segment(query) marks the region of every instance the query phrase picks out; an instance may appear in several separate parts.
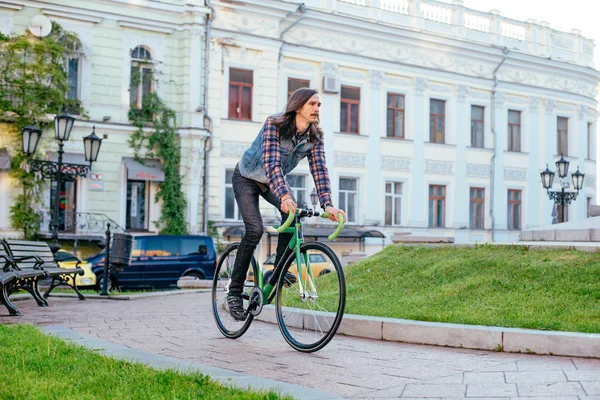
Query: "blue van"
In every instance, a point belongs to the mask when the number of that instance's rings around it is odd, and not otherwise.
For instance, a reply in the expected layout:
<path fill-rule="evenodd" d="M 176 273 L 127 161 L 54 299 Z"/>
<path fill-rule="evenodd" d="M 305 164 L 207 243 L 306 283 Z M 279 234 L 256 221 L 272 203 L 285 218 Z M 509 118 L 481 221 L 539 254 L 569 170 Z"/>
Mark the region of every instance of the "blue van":
<path fill-rule="evenodd" d="M 108 288 L 161 288 L 176 287 L 180 277 L 186 276 L 201 279 L 212 279 L 215 271 L 217 258 L 215 247 L 211 237 L 190 235 L 178 236 L 156 235 L 158 236 L 135 236 L 132 248 L 131 265 L 120 269 L 110 268 Z M 97 289 L 102 290 L 104 274 L 104 251 L 87 259 L 92 265 L 92 270 L 96 275 Z"/>

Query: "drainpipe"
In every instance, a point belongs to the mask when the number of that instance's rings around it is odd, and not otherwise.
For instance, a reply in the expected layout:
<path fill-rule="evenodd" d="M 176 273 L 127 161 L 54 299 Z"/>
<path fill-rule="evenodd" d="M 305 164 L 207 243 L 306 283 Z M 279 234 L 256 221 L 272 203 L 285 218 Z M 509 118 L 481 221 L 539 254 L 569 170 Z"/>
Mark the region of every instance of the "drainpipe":
<path fill-rule="evenodd" d="M 499 148 L 497 140 L 497 136 L 495 128 L 495 106 L 496 90 L 498 83 L 497 73 L 499 69 L 507 59 L 509 51 L 506 47 L 503 47 L 503 58 L 493 72 L 493 78 L 494 82 L 491 95 L 491 131 L 493 136 L 494 150 L 491 160 L 490 189 L 490 215 L 492 223 L 491 231 L 492 237 L 492 244 L 494 241 L 495 231 L 494 202 L 494 178 L 495 174 L 494 165 L 497 152 Z"/>
<path fill-rule="evenodd" d="M 281 45 L 279 50 L 278 61 L 278 68 L 281 61 L 283 45 L 286 43 L 283 39 L 284 35 L 304 19 L 305 15 L 306 7 L 304 3 L 301 3 L 296 11 L 300 11 L 300 17 L 284 30 L 280 35 Z"/>
<path fill-rule="evenodd" d="M 209 62 L 211 30 L 212 23 L 215 18 L 215 10 L 210 0 L 206 0 L 206 5 L 211 9 L 210 18 L 207 19 L 207 24 L 205 38 L 205 49 L 204 90 L 204 127 L 208 132 L 208 136 L 205 140 L 203 183 L 203 209 L 202 213 L 203 227 L 204 234 L 208 234 L 208 223 L 207 219 L 208 213 L 208 157 L 213 148 L 212 120 L 208 114 L 208 92 L 209 84 L 208 80 L 209 76 Z"/>

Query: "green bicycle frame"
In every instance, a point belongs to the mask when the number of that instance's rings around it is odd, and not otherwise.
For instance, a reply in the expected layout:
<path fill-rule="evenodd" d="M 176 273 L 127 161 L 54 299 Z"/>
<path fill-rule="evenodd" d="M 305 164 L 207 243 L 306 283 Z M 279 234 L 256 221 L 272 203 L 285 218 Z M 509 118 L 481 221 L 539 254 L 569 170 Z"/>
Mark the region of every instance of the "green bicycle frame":
<path fill-rule="evenodd" d="M 308 280 L 311 291 L 315 292 L 314 282 L 314 278 L 307 253 L 303 259 L 300 250 L 301 246 L 304 242 L 302 223 L 299 218 L 296 222 L 295 227 L 290 228 L 291 224 L 298 214 L 302 214 L 303 210 L 297 209 L 296 214 L 290 213 L 284 224 L 276 229 L 280 233 L 292 233 L 293 235 L 289 244 L 279 262 L 274 268 L 272 277 L 278 280 L 280 275 L 283 271 L 284 263 L 294 251 L 295 254 L 300 294 L 304 292 L 304 288 L 302 283 L 303 271 L 303 264 L 307 270 Z M 259 264 L 258 269 L 258 285 L 262 290 L 265 301 L 264 304 L 270 304 L 275 294 L 274 289 L 276 287 L 269 282 L 264 283 L 262 270 Z M 338 216 L 339 222 L 337 229 L 328 237 L 331 241 L 336 238 L 342 230 L 345 222 L 341 212 Z M 331 215 L 325 212 L 321 213 L 314 212 L 314 216 L 319 216 L 326 219 Z"/>

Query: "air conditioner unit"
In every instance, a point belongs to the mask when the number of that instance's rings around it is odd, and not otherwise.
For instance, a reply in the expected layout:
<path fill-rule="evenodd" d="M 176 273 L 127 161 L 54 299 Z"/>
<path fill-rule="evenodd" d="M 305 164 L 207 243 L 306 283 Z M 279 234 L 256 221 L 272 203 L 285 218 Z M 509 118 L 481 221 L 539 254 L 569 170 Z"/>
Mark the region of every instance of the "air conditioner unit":
<path fill-rule="evenodd" d="M 334 76 L 323 76 L 323 92 L 328 93 L 336 93 L 340 92 L 340 83 L 339 78 L 338 78 Z"/>

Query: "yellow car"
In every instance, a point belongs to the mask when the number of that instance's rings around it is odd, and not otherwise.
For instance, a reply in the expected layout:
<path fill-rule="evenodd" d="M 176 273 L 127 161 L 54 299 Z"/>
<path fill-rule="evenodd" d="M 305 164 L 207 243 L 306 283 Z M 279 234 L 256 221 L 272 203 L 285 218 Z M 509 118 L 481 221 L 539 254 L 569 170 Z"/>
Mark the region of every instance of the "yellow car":
<path fill-rule="evenodd" d="M 334 267 L 321 252 L 315 251 L 308 251 L 309 259 L 313 277 L 316 277 L 324 275 L 334 271 Z M 275 254 L 273 254 L 264 261 L 262 268 L 264 278 L 264 282 L 268 282 L 272 274 L 274 268 Z M 288 271 L 288 275 L 290 272 L 294 277 L 293 282 L 297 276 L 297 269 L 294 261 Z M 306 267 L 302 267 L 303 275 L 303 281 L 307 279 L 307 271 Z"/>
<path fill-rule="evenodd" d="M 76 274 L 76 285 L 80 288 L 95 287 L 96 283 L 96 275 L 92 271 L 90 266 L 87 261 L 81 261 L 74 255 L 68 252 L 64 251 L 58 251 L 56 255 L 56 259 L 60 268 L 67 269 L 73 269 L 78 266 L 84 270 L 84 275 Z M 70 276 L 65 279 L 71 284 L 71 279 Z M 76 264 L 79 262 L 79 265 Z"/>

